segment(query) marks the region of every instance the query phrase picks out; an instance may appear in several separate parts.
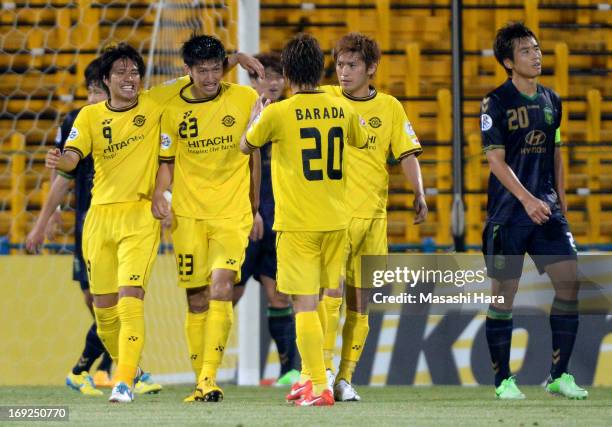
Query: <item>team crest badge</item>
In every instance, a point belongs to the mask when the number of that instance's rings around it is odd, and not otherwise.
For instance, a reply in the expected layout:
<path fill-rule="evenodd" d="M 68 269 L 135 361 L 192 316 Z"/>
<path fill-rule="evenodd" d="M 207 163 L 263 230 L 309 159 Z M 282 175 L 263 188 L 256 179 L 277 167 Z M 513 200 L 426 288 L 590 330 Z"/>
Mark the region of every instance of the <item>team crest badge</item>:
<path fill-rule="evenodd" d="M 222 124 L 227 127 L 230 127 L 234 125 L 236 121 L 234 117 L 230 115 L 226 115 L 222 120 Z"/>
<path fill-rule="evenodd" d="M 553 124 L 553 112 L 551 108 L 550 107 L 546 107 L 543 109 L 544 115 L 544 119 L 546 124 L 551 125 Z"/>
<path fill-rule="evenodd" d="M 141 115 L 136 115 L 133 120 L 133 124 L 138 127 L 142 127 L 145 123 L 146 119 L 145 116 Z"/>
<path fill-rule="evenodd" d="M 382 124 L 382 122 L 380 118 L 376 117 L 372 117 L 368 122 L 369 125 L 373 128 L 379 128 Z"/>

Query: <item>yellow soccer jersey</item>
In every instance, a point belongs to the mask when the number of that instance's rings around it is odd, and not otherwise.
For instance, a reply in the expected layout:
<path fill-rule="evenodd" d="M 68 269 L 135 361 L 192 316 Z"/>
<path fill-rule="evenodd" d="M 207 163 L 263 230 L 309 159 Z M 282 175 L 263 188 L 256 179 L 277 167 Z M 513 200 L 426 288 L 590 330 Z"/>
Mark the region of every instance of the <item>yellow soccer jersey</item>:
<path fill-rule="evenodd" d="M 371 95 L 365 98 L 355 98 L 343 92 L 340 86 L 324 86 L 320 89 L 336 96 L 342 97 L 348 101 L 368 125 L 369 136 L 367 149 L 359 150 L 349 146 L 346 151 L 347 193 L 347 205 L 351 216 L 359 218 L 382 218 L 386 217 L 389 178 L 386 165 L 390 149 L 395 158 L 399 160 L 411 154 L 419 155 L 422 151 L 420 143 L 410 123 L 400 102 L 392 96 L 374 91 Z"/>
<path fill-rule="evenodd" d="M 298 92 L 289 99 L 269 105 L 254 122 L 247 133 L 247 142 L 253 147 L 259 147 L 272 140 L 272 179 L 275 202 L 275 218 L 274 229 L 284 231 L 330 231 L 346 228 L 349 219 L 345 203 L 345 175 L 343 155 L 345 145 L 365 146 L 368 136 L 365 125 L 346 100 L 331 96 L 321 91 Z"/>
<path fill-rule="evenodd" d="M 249 157 L 242 154 L 239 148 L 241 137 L 249 121 L 251 110 L 258 97 L 256 92 L 249 87 L 222 82 L 219 93 L 213 97 L 205 99 L 194 99 L 191 94 L 191 85 L 186 87 L 168 103 L 162 117 L 162 133 L 160 155 L 160 161 L 174 161 L 173 210 L 178 215 L 193 218 L 204 219 L 236 217 L 251 212 L 249 195 L 250 183 Z"/>
<path fill-rule="evenodd" d="M 190 80 L 187 76 L 155 87 L 140 94 L 137 103 L 131 107 L 120 109 L 114 109 L 106 102 L 84 107 L 79 113 L 66 142 L 65 150 L 77 152 L 82 158 L 91 153 L 93 158 L 95 171 L 91 204 L 96 205 L 150 199 L 154 187 L 158 162 L 160 118 L 164 105 L 183 86 Z"/>

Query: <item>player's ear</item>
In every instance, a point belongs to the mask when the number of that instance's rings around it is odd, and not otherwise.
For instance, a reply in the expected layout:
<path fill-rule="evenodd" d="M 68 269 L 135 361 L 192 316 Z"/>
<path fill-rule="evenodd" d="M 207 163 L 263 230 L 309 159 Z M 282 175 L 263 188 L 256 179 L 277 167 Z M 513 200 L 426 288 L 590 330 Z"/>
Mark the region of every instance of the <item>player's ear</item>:
<path fill-rule="evenodd" d="M 513 61 L 509 58 L 505 58 L 503 61 L 503 63 L 506 69 L 513 69 Z"/>
<path fill-rule="evenodd" d="M 185 74 L 189 75 L 192 79 L 194 77 L 191 75 L 191 71 L 188 65 L 186 64 L 184 64 L 184 70 Z"/>
<path fill-rule="evenodd" d="M 367 73 L 370 78 L 374 78 L 373 77 L 377 70 L 378 64 L 379 63 L 374 63 L 367 67 Z"/>

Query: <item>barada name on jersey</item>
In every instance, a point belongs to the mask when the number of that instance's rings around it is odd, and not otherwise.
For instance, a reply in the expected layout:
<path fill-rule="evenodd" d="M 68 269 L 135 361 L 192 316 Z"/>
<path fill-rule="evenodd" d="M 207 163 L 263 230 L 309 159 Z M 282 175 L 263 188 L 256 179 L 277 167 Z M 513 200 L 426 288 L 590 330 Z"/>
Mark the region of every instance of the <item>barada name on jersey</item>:
<path fill-rule="evenodd" d="M 304 120 L 310 120 L 331 119 L 344 118 L 345 116 L 342 107 L 331 107 L 329 108 L 325 107 L 323 108 L 305 108 L 303 109 L 299 108 L 295 109 L 295 113 L 297 121 Z"/>

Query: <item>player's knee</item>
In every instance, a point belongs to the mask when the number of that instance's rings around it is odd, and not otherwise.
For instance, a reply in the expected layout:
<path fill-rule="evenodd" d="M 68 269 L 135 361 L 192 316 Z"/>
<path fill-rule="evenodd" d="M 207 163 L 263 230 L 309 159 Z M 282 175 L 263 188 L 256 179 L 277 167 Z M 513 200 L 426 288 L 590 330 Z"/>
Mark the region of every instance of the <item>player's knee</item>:
<path fill-rule="evenodd" d="M 187 289 L 187 300 L 188 308 L 191 313 L 201 313 L 207 311 L 209 304 L 208 291 L 207 287 L 200 287 L 202 288 L 191 289 Z"/>
<path fill-rule="evenodd" d="M 85 290 L 84 289 L 83 294 L 84 301 L 89 310 L 92 311 L 93 309 L 93 296 L 89 290 Z"/>
<path fill-rule="evenodd" d="M 291 301 L 288 295 L 279 292 L 275 292 L 275 293 L 271 299 L 270 297 L 269 305 L 273 308 L 286 308 L 290 306 L 291 306 Z"/>
<path fill-rule="evenodd" d="M 119 289 L 119 298 L 126 297 L 131 297 L 140 299 L 144 299 L 145 292 L 143 288 L 138 286 L 120 286 Z"/>
<path fill-rule="evenodd" d="M 216 300 L 227 301 L 232 301 L 233 297 L 233 291 L 234 285 L 233 280 L 221 280 L 215 281 L 213 278 L 213 283 L 211 284 L 210 295 L 210 299 Z"/>
<path fill-rule="evenodd" d="M 341 284 L 338 288 L 334 289 L 326 289 L 324 293 L 328 296 L 330 297 L 337 298 L 342 298 L 343 296 L 343 291 L 342 286 Z"/>

